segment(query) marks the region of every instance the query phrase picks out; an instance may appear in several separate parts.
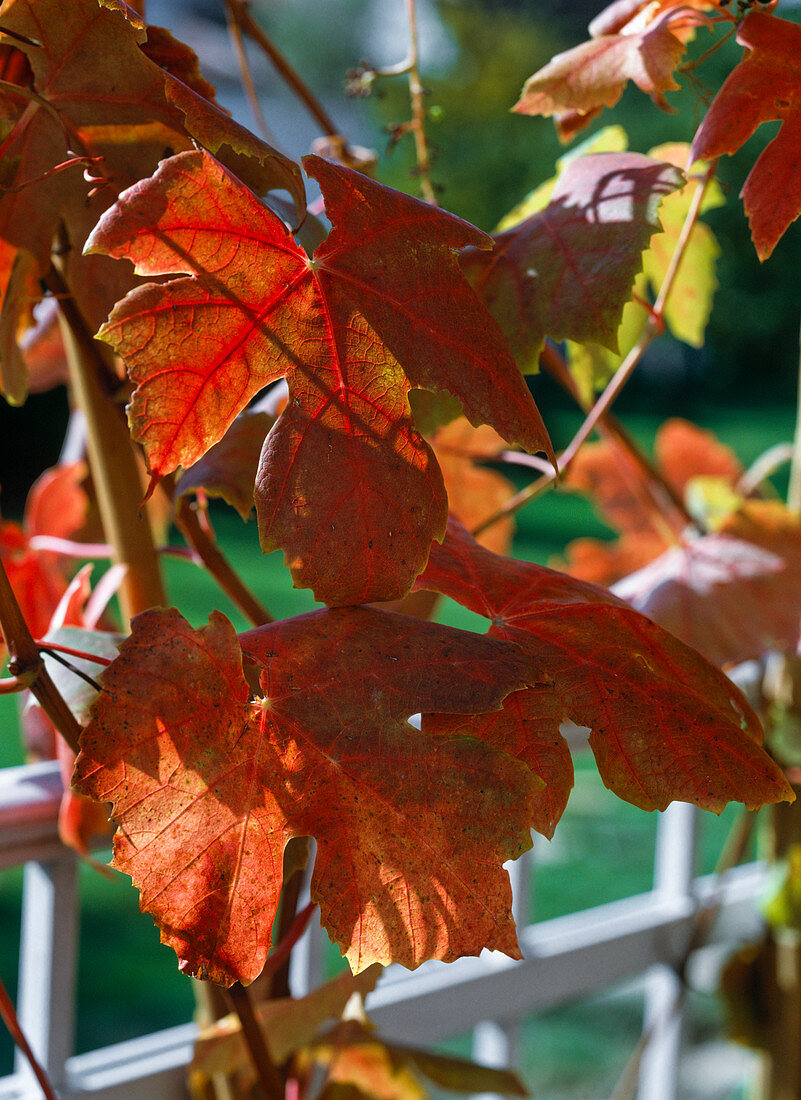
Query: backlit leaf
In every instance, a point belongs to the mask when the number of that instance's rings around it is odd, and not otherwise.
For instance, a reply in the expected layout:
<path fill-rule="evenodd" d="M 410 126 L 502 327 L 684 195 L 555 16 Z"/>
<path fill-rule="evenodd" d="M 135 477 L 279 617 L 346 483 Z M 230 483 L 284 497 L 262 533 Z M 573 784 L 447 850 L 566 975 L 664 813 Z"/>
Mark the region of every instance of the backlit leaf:
<path fill-rule="evenodd" d="M 615 586 L 618 595 L 719 664 L 731 664 L 760 657 L 773 648 L 796 649 L 801 639 L 801 524 L 780 503 L 752 501 L 722 523 L 718 531 L 665 550 L 661 556 Z"/>
<path fill-rule="evenodd" d="M 0 200 L 0 234 L 12 256 L 20 252 L 39 278 L 47 272 L 56 235 L 61 233 L 60 252 L 64 255 L 67 280 L 89 324 L 96 329 L 114 304 L 133 284 L 130 271 L 101 257 L 82 257 L 83 244 L 97 219 L 122 190 L 154 170 L 160 158 L 193 146 L 192 138 L 213 140 L 222 155 L 230 151 L 238 169 L 245 164 L 266 186 L 289 189 L 302 212 L 303 188 L 299 167 L 251 134 L 249 147 L 238 148 L 244 130 L 146 56 L 147 37 L 144 24 L 127 4 L 80 0 L 5 0 L 2 7 L 3 28 L 23 37 L 16 55 L 27 58 L 27 66 L 15 74 L 27 95 L 0 89 L 0 115 L 9 127 L 4 148 L 4 191 Z M 24 302 L 12 294 L 4 302 L 3 328 L 14 333 Z M 98 158 L 90 167 L 97 181 L 84 179 L 85 164 L 79 162 L 58 171 L 77 155 Z M 9 385 L 10 397 L 19 401 L 20 382 L 18 370 Z M 218 120 L 216 130 L 202 124 L 211 116 Z"/>
<path fill-rule="evenodd" d="M 762 733 L 758 720 L 742 695 L 720 671 L 672 635 L 605 592 L 544 567 L 498 557 L 480 547 L 453 522 L 444 545 L 433 548 L 429 566 L 417 585 L 443 592 L 491 620 L 490 635 L 515 640 L 552 680 L 566 717 L 591 728 L 590 741 L 603 780 L 617 795 L 645 809 L 664 809 L 672 800 L 684 800 L 719 813 L 728 801 L 743 801 L 748 807 L 794 798 L 782 771 L 761 748 Z"/>
<path fill-rule="evenodd" d="M 184 273 L 190 276 L 139 288 L 118 305 L 101 333 L 124 358 L 137 387 L 129 412 L 134 435 L 143 442 L 153 478 L 198 460 L 220 437 L 253 395 L 278 377 L 287 376 L 291 398 L 265 442 L 256 485 L 256 505 L 263 550 L 282 547 L 298 587 L 312 587 L 319 600 L 338 605 L 400 598 L 424 566 L 431 540 L 442 536 L 448 502 L 432 451 L 413 426 L 407 396 L 410 386 L 453 392 L 473 423 L 489 422 L 508 440 L 535 450 L 551 448 L 540 416 L 493 322 L 460 274 L 454 249 L 489 243 L 484 234 L 456 218 L 317 157 L 306 158 L 306 166 L 320 181 L 334 228 L 310 261 L 281 222 L 208 154 L 190 153 L 165 161 L 152 179 L 136 186 L 101 220 L 88 247 L 133 260 L 140 275 Z"/>
<path fill-rule="evenodd" d="M 291 836 L 315 836 L 318 849 L 311 887 L 324 925 L 358 972 L 375 961 L 416 966 L 426 958 L 451 959 L 489 947 L 517 956 L 508 877 L 501 865 L 530 846 L 531 808 L 540 785 L 524 762 L 476 737 L 436 737 L 407 725 L 413 712 L 481 713 L 498 707 L 507 692 L 535 681 L 527 657 L 507 643 L 367 608 L 313 612 L 241 635 L 241 648 L 227 619 L 215 612 L 208 626 L 194 632 L 176 611 L 146 613 L 134 619 L 133 634 L 102 678 L 103 686 L 76 767 L 76 787 L 96 799 L 114 802 L 115 866 L 132 877 L 165 942 L 174 947 L 184 970 L 223 984 L 254 979 L 264 965 L 281 884 L 283 847 Z M 242 652 L 259 677 L 263 696 L 253 699 L 242 669 Z"/>
<path fill-rule="evenodd" d="M 750 11 L 738 28 L 737 40 L 748 52 L 730 75 L 714 100 L 693 142 L 692 158 L 708 160 L 736 152 L 764 121 L 781 120 L 780 131 L 758 158 L 741 191 L 756 251 L 761 260 L 767 259 L 786 230 L 801 211 L 801 174 L 798 170 L 798 149 L 801 142 L 801 26 L 760 11 Z"/>
<path fill-rule="evenodd" d="M 682 177 L 675 168 L 634 153 L 589 154 L 570 163 L 557 182 L 546 210 L 495 236 L 495 246 L 489 254 L 470 249 L 462 255 L 462 268 L 500 325 L 522 370 L 534 370 L 546 334 L 556 339 L 593 340 L 615 349 L 621 315 L 642 262 L 642 254 L 653 234 L 659 230 L 657 211 L 661 199 L 681 184 Z"/>
<path fill-rule="evenodd" d="M 527 80 L 520 98 L 513 110 L 522 114 L 552 116 L 568 111 L 592 118 L 599 108 L 615 106 L 630 79 L 643 91 L 649 93 L 660 106 L 667 107 L 662 93 L 679 88 L 672 76 L 685 50 L 685 37 L 680 31 L 689 24 L 685 6 L 684 11 L 678 14 L 669 10 L 639 29 L 633 26 L 624 27 L 621 33 L 603 34 L 554 57 L 548 64 Z"/>

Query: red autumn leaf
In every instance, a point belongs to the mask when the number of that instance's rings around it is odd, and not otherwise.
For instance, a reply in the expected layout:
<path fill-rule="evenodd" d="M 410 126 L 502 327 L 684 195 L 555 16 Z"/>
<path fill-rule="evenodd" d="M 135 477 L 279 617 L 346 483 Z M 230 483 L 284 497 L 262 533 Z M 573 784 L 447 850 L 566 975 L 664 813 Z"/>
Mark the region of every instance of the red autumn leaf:
<path fill-rule="evenodd" d="M 751 11 L 738 27 L 737 41 L 749 51 L 730 75 L 714 100 L 693 142 L 691 159 L 711 159 L 736 152 L 764 121 L 781 120 L 780 131 L 758 158 L 741 191 L 756 251 L 761 260 L 767 259 L 788 227 L 801 212 L 801 174 L 798 170 L 798 150 L 801 143 L 801 26 L 760 11 Z"/>
<path fill-rule="evenodd" d="M 660 557 L 616 585 L 615 593 L 718 664 L 731 664 L 760 657 L 773 648 L 796 650 L 801 640 L 801 523 L 777 502 L 748 502 L 722 524 L 718 531 L 665 550 Z"/>
<path fill-rule="evenodd" d="M 545 786 L 532 801 L 533 828 L 550 839 L 567 803 L 573 784 L 573 767 L 569 747 L 558 729 L 564 717 L 564 707 L 560 697 L 549 684 L 538 686 L 509 694 L 504 702 L 502 712 L 473 716 L 431 714 L 423 718 L 423 729 L 430 734 L 440 736 L 475 736 L 520 759 L 544 782 Z"/>
<path fill-rule="evenodd" d="M 20 91 L 6 85 L 0 92 L 0 113 L 8 129 L 4 145 L 4 191 L 0 205 L 0 235 L 6 245 L 0 263 L 0 291 L 4 292 L 2 325 L 13 335 L 29 301 L 22 287 L 7 287 L 8 275 L 18 252 L 37 280 L 49 270 L 55 236 L 61 233 L 60 250 L 65 259 L 67 280 L 90 326 L 99 327 L 113 305 L 132 285 L 131 272 L 101 257 L 85 257 L 81 254 L 86 237 L 100 215 L 124 188 L 153 171 L 161 157 L 208 138 L 223 160 L 246 172 L 248 184 L 289 189 L 301 212 L 304 192 L 299 167 L 254 137 L 146 56 L 147 36 L 144 24 L 122 0 L 69 0 L 5 0 L 3 11 L 3 29 L 21 36 L 18 56 L 27 55 L 28 67 L 16 67 Z M 85 162 L 73 162 L 77 156 L 99 158 L 90 165 L 96 184 L 84 179 Z M 17 369 L 12 380 L 11 396 L 18 400 L 25 383 Z M 181 46 L 183 72 L 189 72 L 191 51 Z"/>
<path fill-rule="evenodd" d="M 412 425 L 407 395 L 411 386 L 454 392 L 472 422 L 489 422 L 508 440 L 534 450 L 551 448 L 543 424 L 497 329 L 460 273 L 454 249 L 490 243 L 486 235 L 456 218 L 348 170 L 309 156 L 306 169 L 320 181 L 334 228 L 310 261 L 274 215 L 208 154 L 187 153 L 164 162 L 153 178 L 131 188 L 99 224 L 88 247 L 133 260 L 139 275 L 185 273 L 190 276 L 139 288 L 118 304 L 101 334 L 123 357 L 137 386 L 129 411 L 133 434 L 143 442 L 153 478 L 194 462 L 219 439 L 250 398 L 272 380 L 287 376 L 291 399 L 267 439 L 256 484 L 256 504 L 263 549 L 282 547 L 298 586 L 313 587 L 317 598 L 334 605 L 402 597 L 425 564 L 431 540 L 443 536 L 447 502 L 434 454 Z"/>
<path fill-rule="evenodd" d="M 146 28 L 147 37 L 141 48 L 144 54 L 160 67 L 203 98 L 216 105 L 216 89 L 202 76 L 197 56 L 191 48 L 173 36 L 168 29 L 149 24 Z"/>
<path fill-rule="evenodd" d="M 716 9 L 717 0 L 612 0 L 614 1 L 601 11 L 589 24 L 589 30 L 592 37 L 633 31 L 643 28 L 672 8 L 694 9 L 698 11 L 711 11 Z M 691 24 L 677 27 L 676 32 L 682 38 L 690 38 L 695 24 Z M 778 0 L 769 0 L 774 5 Z"/>
<path fill-rule="evenodd" d="M 529 659 L 508 643 L 364 607 L 312 612 L 241 635 L 241 650 L 231 625 L 217 612 L 207 627 L 194 632 L 176 611 L 149 611 L 134 620 L 132 635 L 102 678 L 104 687 L 82 741 L 76 772 L 77 789 L 101 801 L 112 801 L 116 832 L 114 866 L 132 876 L 165 941 L 177 950 L 183 970 L 226 984 L 254 979 L 264 965 L 281 884 L 283 847 L 292 835 L 317 837 L 318 852 L 311 889 L 324 925 L 358 971 L 375 961 L 416 966 L 426 958 L 451 959 L 489 947 L 518 956 L 504 862 L 530 846 L 531 808 L 539 785 L 526 764 L 475 737 L 434 737 L 404 721 L 416 711 L 481 712 L 498 707 L 507 692 L 533 682 Z M 242 669 L 242 652 L 258 672 L 264 697 L 252 700 Z"/>
<path fill-rule="evenodd" d="M 88 501 L 81 484 L 86 475 L 86 466 L 82 461 L 45 471 L 32 486 L 27 500 L 23 527 L 11 521 L 0 521 L 0 553 L 11 585 L 34 637 L 41 638 L 46 634 L 52 615 L 67 588 L 67 575 L 62 561 L 54 552 L 34 550 L 30 544 L 31 537 L 42 535 L 68 539 L 84 524 Z M 5 646 L 0 632 L 0 661 L 4 658 Z"/>
<path fill-rule="evenodd" d="M 659 107 L 668 109 L 662 93 L 679 88 L 672 76 L 684 52 L 687 39 L 698 24 L 705 21 L 704 17 L 691 11 L 691 7 L 709 8 L 709 3 L 687 3 L 682 0 L 670 0 L 650 7 L 644 18 L 629 19 L 614 33 L 603 33 L 555 57 L 527 81 L 520 98 L 513 110 L 521 114 L 551 116 L 571 112 L 571 137 L 580 127 L 579 117 L 583 115 L 588 123 L 602 107 L 612 107 L 618 102 L 630 79 L 643 91 L 650 94 Z"/>
<path fill-rule="evenodd" d="M 499 324 L 522 371 L 535 369 L 545 336 L 600 343 L 616 351 L 621 316 L 651 237 L 661 229 L 656 210 L 661 199 L 684 183 L 680 172 L 674 167 L 635 153 L 603 153 L 579 157 L 561 174 L 546 210 L 495 236 L 493 252 L 483 253 L 471 248 L 462 255 L 462 268 Z"/>
<path fill-rule="evenodd" d="M 671 545 L 669 522 L 664 510 L 671 505 L 661 488 L 617 441 L 611 438 L 583 446 L 564 478 L 564 487 L 586 494 L 591 498 L 605 521 L 620 532 L 620 538 L 612 543 L 586 537 L 571 542 L 566 549 L 567 571 L 577 578 L 599 584 L 612 584 L 642 568 L 661 554 Z M 660 427 L 655 440 L 655 452 L 657 468 L 673 491 L 681 498 L 690 480 L 700 477 L 719 479 L 733 489 L 743 472 L 736 456 L 712 434 L 681 418 L 671 418 Z M 682 533 L 684 519 L 678 515 L 673 527 L 676 538 Z"/>
<path fill-rule="evenodd" d="M 276 420 L 266 412 L 244 410 L 233 422 L 221 440 L 208 450 L 203 457 L 185 471 L 177 481 L 175 491 L 177 497 L 201 489 L 210 495 L 220 497 L 237 510 L 245 521 L 254 507 L 254 485 L 264 439 Z"/>
<path fill-rule="evenodd" d="M 655 457 L 658 468 L 676 494 L 683 494 L 688 484 L 692 479 L 700 477 L 720 479 L 733 489 L 744 473 L 743 467 L 732 450 L 720 442 L 713 432 L 700 428 L 691 422 L 681 418 L 671 418 L 659 427 L 654 443 Z"/>
<path fill-rule="evenodd" d="M 566 717 L 591 729 L 590 742 L 603 780 L 616 794 L 644 809 L 664 809 L 672 800 L 684 800 L 719 813 L 728 801 L 743 801 L 748 807 L 794 798 L 782 771 L 761 748 L 762 732 L 757 718 L 740 692 L 720 671 L 679 640 L 608 593 L 543 567 L 499 557 L 478 546 L 458 525 L 451 523 L 444 545 L 433 547 L 429 565 L 417 586 L 436 589 L 492 620 L 490 635 L 516 641 L 552 680 Z"/>

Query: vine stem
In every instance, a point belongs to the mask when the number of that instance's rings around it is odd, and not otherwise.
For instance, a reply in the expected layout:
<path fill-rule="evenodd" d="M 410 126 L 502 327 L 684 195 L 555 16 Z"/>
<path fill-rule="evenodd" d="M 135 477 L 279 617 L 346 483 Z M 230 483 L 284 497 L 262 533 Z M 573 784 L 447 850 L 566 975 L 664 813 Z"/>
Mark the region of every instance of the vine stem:
<path fill-rule="evenodd" d="M 27 1060 L 41 1088 L 46 1100 L 57 1100 L 55 1092 L 44 1070 L 36 1058 L 19 1023 L 14 1005 L 1 979 L 0 982 L 0 1014 L 12 1038 Z"/>
<path fill-rule="evenodd" d="M 47 289 L 56 295 L 65 333 L 65 343 L 75 397 L 86 418 L 89 460 L 104 531 L 114 550 L 113 559 L 128 566 L 120 588 L 121 603 L 126 619 L 150 607 L 166 605 L 166 597 L 150 525 L 141 514 L 142 493 L 138 470 L 123 412 L 108 394 L 109 368 L 98 345 L 94 340 L 60 271 L 53 265 L 44 280 Z"/>
<path fill-rule="evenodd" d="M 412 116 L 411 128 L 414 136 L 418 175 L 422 194 L 425 201 L 434 206 L 438 205 L 435 188 L 431 179 L 431 161 L 425 126 L 426 109 L 424 100 L 425 92 L 420 79 L 416 0 L 406 0 L 409 28 L 410 46 L 408 59 L 403 63 L 408 76 Z"/>
<path fill-rule="evenodd" d="M 9 671 L 16 677 L 29 677 L 31 692 L 69 746 L 77 754 L 79 748 L 80 726 L 47 672 L 37 645 L 27 625 L 1 560 L 0 561 L 0 625 L 9 655 Z"/>
<path fill-rule="evenodd" d="M 331 137 L 339 137 L 339 131 L 320 102 L 302 78 L 269 38 L 251 15 L 244 0 L 225 0 L 227 9 L 240 28 L 256 43 L 269 59 L 281 77 L 307 109 L 318 124 L 323 133 Z"/>
<path fill-rule="evenodd" d="M 247 58 L 241 25 L 237 18 L 229 0 L 225 0 L 228 28 L 237 56 L 240 72 L 240 78 L 252 110 L 254 117 L 264 139 L 274 144 L 274 140 L 263 114 Z"/>
<path fill-rule="evenodd" d="M 558 471 L 546 473 L 509 499 L 504 505 L 475 528 L 472 533 L 477 536 L 507 516 L 512 515 L 555 483 L 559 475 L 567 469 L 576 456 L 580 448 L 596 428 L 607 416 L 612 406 L 654 339 L 664 331 L 664 310 L 687 250 L 692 232 L 699 215 L 706 192 L 715 174 L 717 160 L 710 162 L 694 194 L 667 270 L 645 329 L 587 415 L 573 438 L 557 461 Z"/>
<path fill-rule="evenodd" d="M 247 1046 L 266 1100 L 284 1100 L 284 1083 L 280 1074 L 271 1057 L 246 988 L 236 981 L 227 992 L 242 1026 L 242 1035 Z"/>
<path fill-rule="evenodd" d="M 796 422 L 790 469 L 790 476 L 787 500 L 787 508 L 795 515 L 801 517 L 801 335 L 799 345 L 799 357 Z"/>
<path fill-rule="evenodd" d="M 688 526 L 697 527 L 697 522 L 688 512 L 683 501 L 663 476 L 661 472 L 640 448 L 612 411 L 608 411 L 599 422 L 599 428 L 618 443 L 647 478 L 649 495 L 660 516 L 672 528 L 675 517 L 668 514 L 672 510 L 680 519 L 682 529 Z M 552 343 L 547 342 L 540 357 L 540 364 L 562 387 L 573 399 L 586 415 L 588 410 L 570 373 L 564 357 Z"/>
<path fill-rule="evenodd" d="M 220 587 L 254 626 L 260 626 L 275 621 L 270 613 L 244 583 L 223 554 L 214 540 L 204 528 L 188 498 L 184 496 L 176 503 L 174 515 L 176 525 L 203 564 L 214 578 Z"/>

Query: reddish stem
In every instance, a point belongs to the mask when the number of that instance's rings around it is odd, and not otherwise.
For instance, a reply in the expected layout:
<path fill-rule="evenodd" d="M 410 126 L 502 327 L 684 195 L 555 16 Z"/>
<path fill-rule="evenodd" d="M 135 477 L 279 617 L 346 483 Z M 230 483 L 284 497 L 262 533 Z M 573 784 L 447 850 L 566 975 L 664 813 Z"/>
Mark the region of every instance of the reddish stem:
<path fill-rule="evenodd" d="M 14 1005 L 9 996 L 1 979 L 0 982 L 0 1014 L 12 1038 L 27 1060 L 47 1100 L 57 1100 L 56 1095 L 44 1070 L 36 1058 L 20 1026 Z"/>

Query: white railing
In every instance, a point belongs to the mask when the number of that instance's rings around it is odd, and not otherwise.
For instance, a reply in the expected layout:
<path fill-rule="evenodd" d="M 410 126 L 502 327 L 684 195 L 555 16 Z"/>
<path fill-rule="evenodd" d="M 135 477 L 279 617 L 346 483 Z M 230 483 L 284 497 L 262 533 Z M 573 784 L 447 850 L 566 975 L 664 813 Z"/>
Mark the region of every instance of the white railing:
<path fill-rule="evenodd" d="M 764 866 L 755 863 L 734 869 L 721 880 L 695 877 L 698 812 L 685 804 L 674 804 L 658 820 L 653 889 L 645 893 L 538 923 L 529 923 L 528 880 L 536 851 L 510 867 L 523 961 L 489 953 L 448 965 L 429 963 L 413 973 L 390 967 L 367 1003 L 368 1012 L 382 1033 L 408 1043 L 428 1045 L 472 1030 L 476 1060 L 501 1066 L 515 1059 L 519 1022 L 533 1012 L 562 1005 L 633 976 L 647 974 L 645 1024 L 649 1037 L 640 1068 L 640 1100 L 676 1100 L 683 1016 L 676 972 L 691 942 L 694 916 L 702 905 L 714 902 L 721 908 L 707 950 L 754 935 L 759 925 L 753 901 L 765 884 Z M 63 1100 L 161 1100 L 185 1096 L 184 1069 L 192 1054 L 195 1025 L 186 1024 L 79 1056 L 72 1054 L 74 983 L 78 931 L 75 857 L 57 841 L 56 818 L 61 787 L 55 762 L 0 770 L 0 869 L 25 863 L 19 972 L 18 1014 L 28 1038 Z M 293 960 L 292 991 L 297 996 L 318 983 L 323 965 L 320 939 L 308 936 Z M 0 1100 L 18 1100 L 42 1096 L 24 1061 L 18 1056 L 15 1074 L 0 1079 Z"/>

